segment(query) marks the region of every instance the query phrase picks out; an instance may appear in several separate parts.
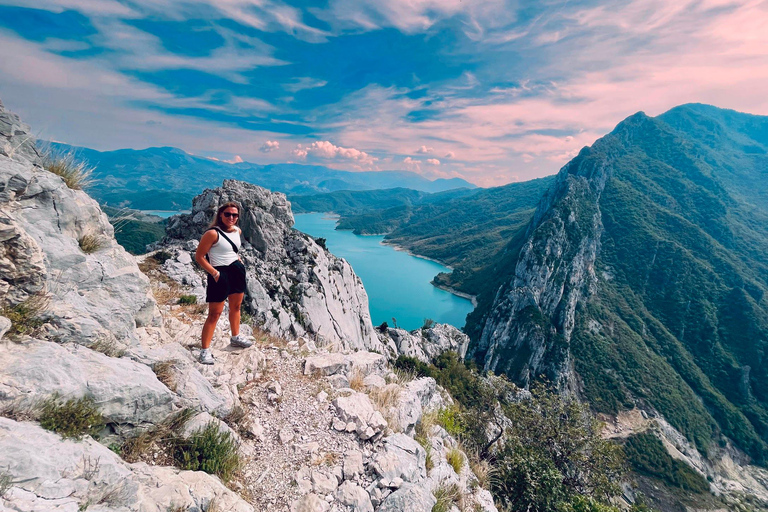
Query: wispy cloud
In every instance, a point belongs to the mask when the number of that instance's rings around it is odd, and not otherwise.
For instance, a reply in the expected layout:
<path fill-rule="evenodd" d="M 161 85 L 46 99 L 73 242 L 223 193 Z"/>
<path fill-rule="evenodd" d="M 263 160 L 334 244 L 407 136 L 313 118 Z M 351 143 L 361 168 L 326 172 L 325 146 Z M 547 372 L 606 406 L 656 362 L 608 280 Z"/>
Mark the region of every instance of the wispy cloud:
<path fill-rule="evenodd" d="M 768 75 L 768 6 L 764 1 L 688 0 L 638 0 L 517 2 L 509 0 L 391 0 L 330 0 L 321 7 L 304 8 L 277 0 L 167 0 L 161 3 L 148 0 L 39 0 L 32 11 L 24 0 L 0 0 L 0 91 L 5 102 L 48 136 L 98 148 L 171 144 L 224 160 L 242 159 L 269 163 L 295 159 L 348 169 L 408 169 L 431 176 L 460 176 L 486 186 L 553 173 L 581 148 L 639 109 L 653 116 L 684 102 L 702 102 L 759 114 L 768 114 L 768 99 L 763 92 Z"/>

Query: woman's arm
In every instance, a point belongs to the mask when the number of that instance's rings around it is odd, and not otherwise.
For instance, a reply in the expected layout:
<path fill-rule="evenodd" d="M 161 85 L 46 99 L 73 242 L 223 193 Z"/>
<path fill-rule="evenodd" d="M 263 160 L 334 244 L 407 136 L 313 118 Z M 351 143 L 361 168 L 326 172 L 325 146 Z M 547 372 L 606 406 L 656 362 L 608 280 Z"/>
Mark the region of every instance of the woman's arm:
<path fill-rule="evenodd" d="M 214 277 L 217 282 L 220 274 L 210 263 L 205 257 L 210 250 L 211 246 L 218 240 L 218 234 L 215 230 L 211 230 L 205 232 L 201 239 L 195 254 L 195 261 L 207 272 Z"/>

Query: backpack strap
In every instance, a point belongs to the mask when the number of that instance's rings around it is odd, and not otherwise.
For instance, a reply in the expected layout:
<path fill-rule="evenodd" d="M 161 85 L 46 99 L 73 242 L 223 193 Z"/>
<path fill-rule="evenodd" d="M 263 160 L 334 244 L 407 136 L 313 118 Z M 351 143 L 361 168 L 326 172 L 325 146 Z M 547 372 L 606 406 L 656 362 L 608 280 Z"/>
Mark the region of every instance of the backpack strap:
<path fill-rule="evenodd" d="M 215 230 L 221 236 L 230 243 L 236 255 L 239 251 L 238 247 L 232 241 L 229 237 L 227 237 L 223 230 L 217 227 L 213 227 L 208 229 L 211 230 Z"/>

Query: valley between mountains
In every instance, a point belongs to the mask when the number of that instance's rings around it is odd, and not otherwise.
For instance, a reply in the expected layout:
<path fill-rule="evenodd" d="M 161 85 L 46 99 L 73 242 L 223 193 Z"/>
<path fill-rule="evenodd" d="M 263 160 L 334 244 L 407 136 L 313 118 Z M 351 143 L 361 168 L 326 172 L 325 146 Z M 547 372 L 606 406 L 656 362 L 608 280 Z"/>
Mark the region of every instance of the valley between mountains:
<path fill-rule="evenodd" d="M 115 240 L 115 229 L 96 201 L 47 170 L 28 128 L 14 114 L 0 109 L 0 299 L 3 348 L 0 367 L 0 510 L 199 510 L 384 511 L 499 510 L 616 511 L 768 510 L 768 362 L 768 119 L 702 105 L 683 105 L 653 119 L 640 112 L 582 151 L 555 176 L 489 189 L 442 183 L 413 188 L 328 189 L 330 181 L 282 194 L 238 179 L 195 193 L 168 188 L 189 213 L 169 218 L 145 255 L 131 256 Z M 385 235 L 385 241 L 452 266 L 453 272 L 436 276 L 434 283 L 478 298 L 463 331 L 439 323 L 411 331 L 371 324 L 366 291 L 351 266 L 293 227 L 293 212 L 331 211 L 341 215 L 338 228 Z M 193 263 L 195 245 L 217 205 L 229 199 L 243 204 L 244 259 L 250 275 L 245 310 L 257 346 L 244 351 L 216 349 L 213 368 L 197 366 L 194 357 L 203 313 L 204 279 Z M 94 408 L 96 428 L 69 438 L 53 432 L 46 411 L 77 404 Z M 117 204 L 120 164 L 113 160 L 98 189 L 103 202 Z M 220 454 L 222 443 L 233 446 L 237 464 L 205 458 L 212 444 Z"/>

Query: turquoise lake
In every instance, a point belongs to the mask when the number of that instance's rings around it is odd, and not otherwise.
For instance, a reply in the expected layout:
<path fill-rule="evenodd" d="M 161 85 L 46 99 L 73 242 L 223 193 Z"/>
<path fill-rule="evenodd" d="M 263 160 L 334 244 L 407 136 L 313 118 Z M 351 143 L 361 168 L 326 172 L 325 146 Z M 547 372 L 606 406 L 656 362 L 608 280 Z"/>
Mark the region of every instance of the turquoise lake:
<path fill-rule="evenodd" d="M 429 283 L 439 272 L 447 272 L 451 270 L 440 264 L 399 251 L 390 246 L 382 244 L 383 236 L 358 236 L 349 231 L 340 231 L 335 229 L 337 217 L 322 213 L 295 214 L 295 228 L 316 238 L 325 238 L 328 249 L 335 255 L 347 260 L 361 279 L 368 294 L 370 312 L 373 324 L 378 325 L 385 321 L 392 327 L 392 317 L 396 318 L 398 327 L 413 330 L 422 326 L 425 318 L 430 318 L 437 322 L 463 327 L 467 314 L 473 310 L 471 301 L 435 287 Z"/>

